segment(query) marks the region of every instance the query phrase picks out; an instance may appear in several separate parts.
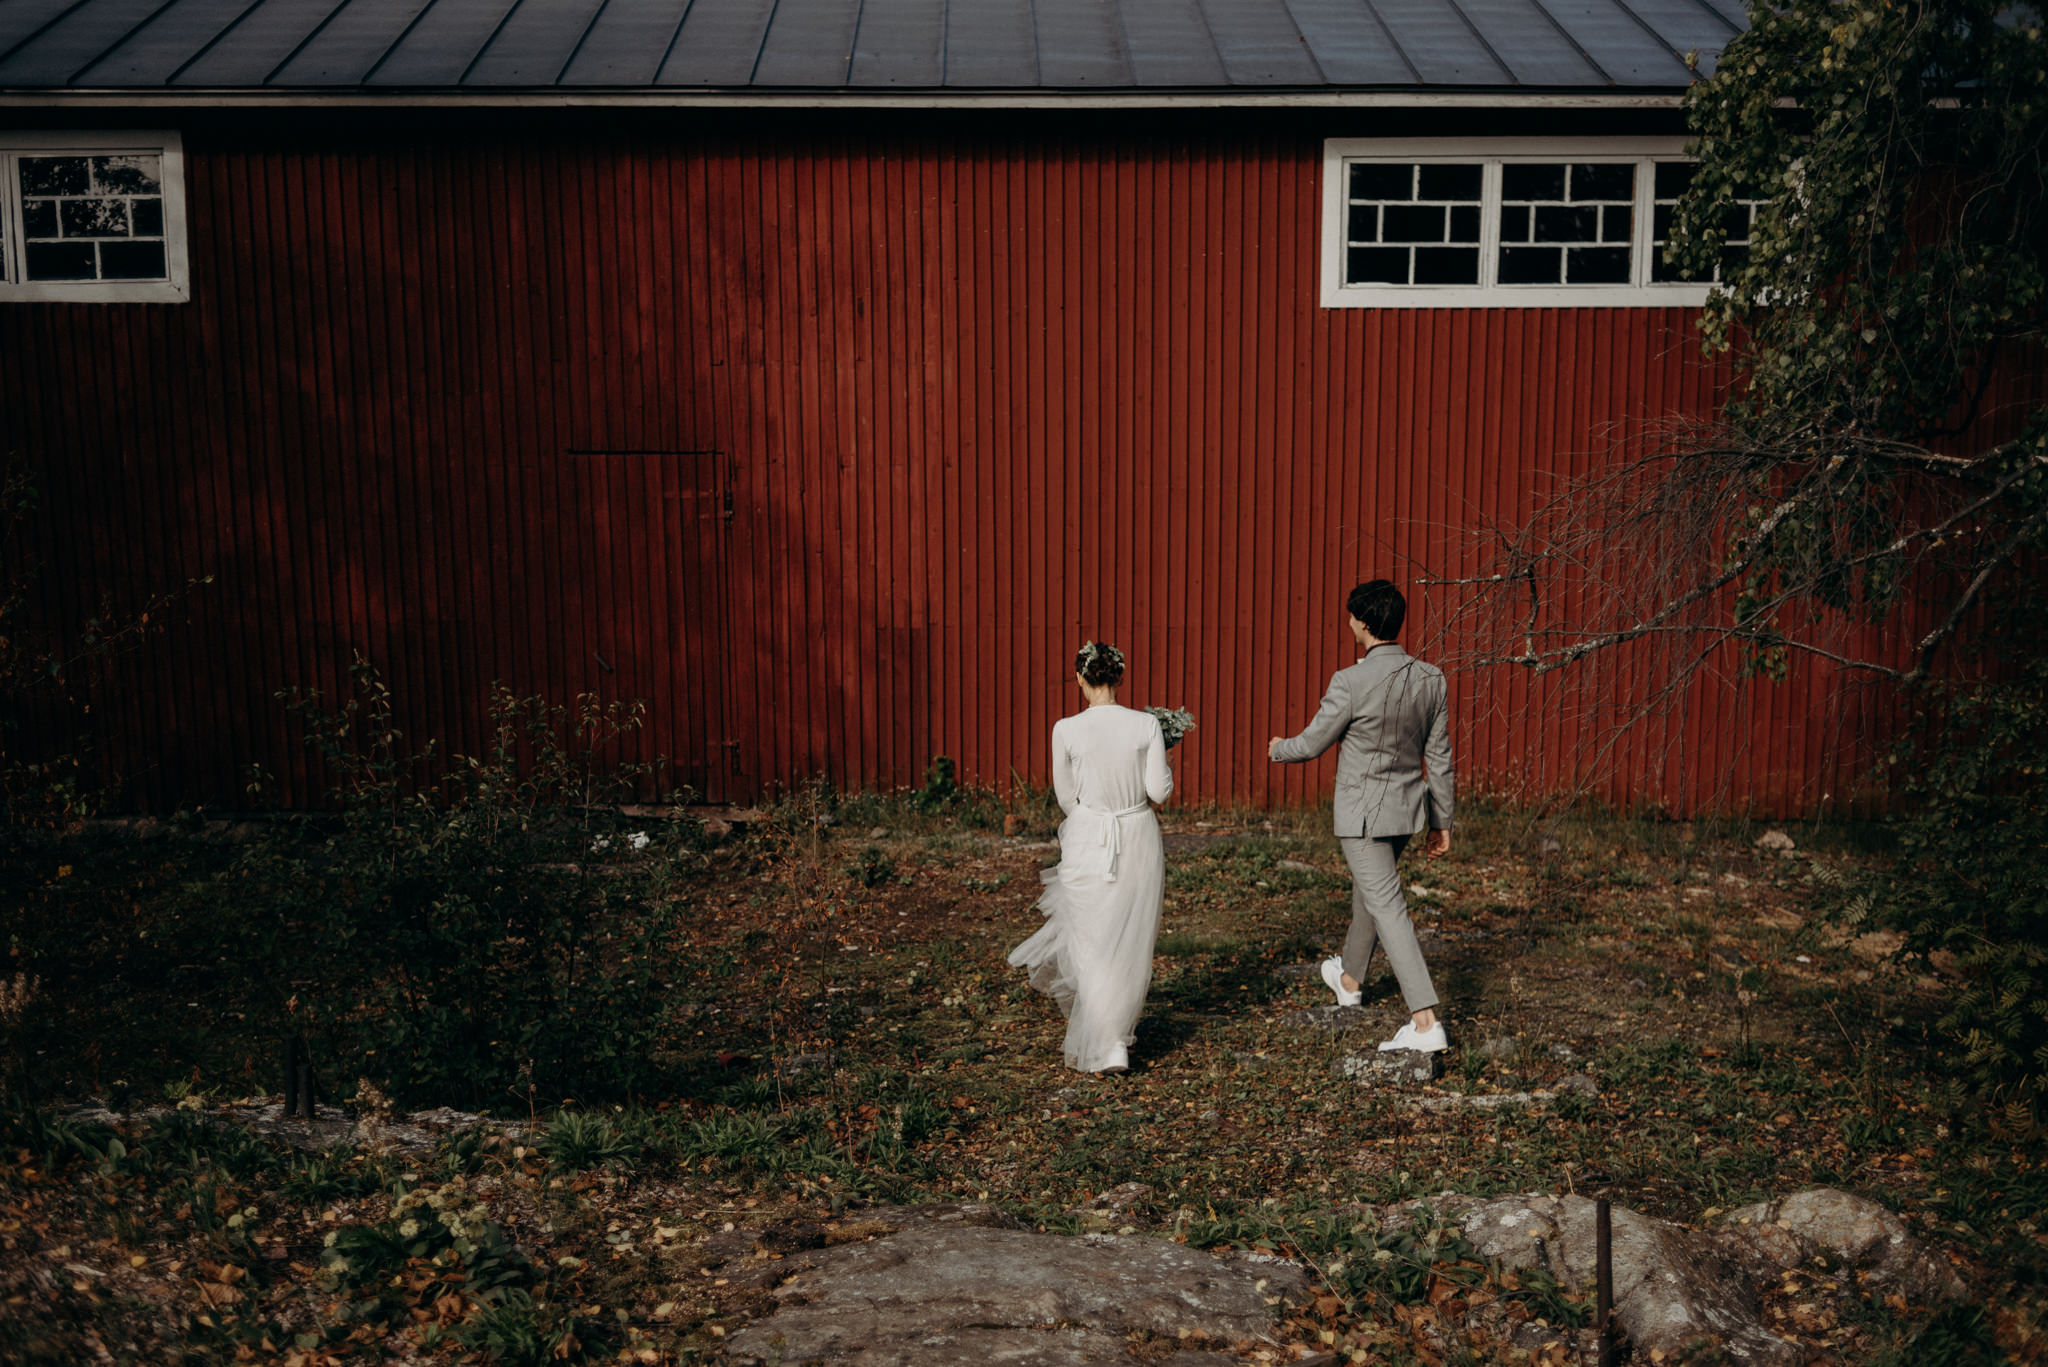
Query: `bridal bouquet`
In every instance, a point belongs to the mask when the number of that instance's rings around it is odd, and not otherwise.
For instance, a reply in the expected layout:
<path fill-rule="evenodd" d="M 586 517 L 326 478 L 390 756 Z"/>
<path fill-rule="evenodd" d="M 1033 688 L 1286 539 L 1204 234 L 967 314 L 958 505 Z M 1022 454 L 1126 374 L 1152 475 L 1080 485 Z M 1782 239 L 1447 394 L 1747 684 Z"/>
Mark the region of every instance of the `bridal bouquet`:
<path fill-rule="evenodd" d="M 1158 720 L 1168 749 L 1172 748 L 1182 740 L 1188 731 L 1195 729 L 1195 722 L 1191 714 L 1184 709 L 1153 706 L 1144 710 Z"/>

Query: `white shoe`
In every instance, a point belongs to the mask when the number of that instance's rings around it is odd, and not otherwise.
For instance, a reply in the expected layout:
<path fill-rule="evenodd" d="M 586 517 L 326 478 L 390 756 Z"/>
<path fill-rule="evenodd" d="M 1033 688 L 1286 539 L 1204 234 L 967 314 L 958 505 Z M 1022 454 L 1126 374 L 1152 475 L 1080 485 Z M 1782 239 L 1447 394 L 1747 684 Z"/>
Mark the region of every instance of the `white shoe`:
<path fill-rule="evenodd" d="M 1378 1045 L 1379 1052 L 1407 1050 L 1421 1052 L 1439 1052 L 1447 1048 L 1447 1034 L 1440 1020 L 1436 1025 L 1425 1031 L 1416 1031 L 1412 1022 L 1402 1025 L 1393 1038 Z"/>
<path fill-rule="evenodd" d="M 1320 968 L 1322 979 L 1335 995 L 1337 1006 L 1358 1006 L 1362 999 L 1362 991 L 1348 991 L 1342 986 L 1343 966 L 1341 957 L 1334 956 L 1322 961 Z"/>

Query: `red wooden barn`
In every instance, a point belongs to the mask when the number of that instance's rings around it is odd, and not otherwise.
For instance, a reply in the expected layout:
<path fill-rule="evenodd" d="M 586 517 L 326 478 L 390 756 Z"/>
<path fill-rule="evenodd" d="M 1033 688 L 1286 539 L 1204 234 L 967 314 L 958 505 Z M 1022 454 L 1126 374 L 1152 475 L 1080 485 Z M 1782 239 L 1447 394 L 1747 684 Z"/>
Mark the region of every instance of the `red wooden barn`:
<path fill-rule="evenodd" d="M 1656 247 L 1684 174 L 1679 95 L 1744 22 L 1734 0 L 497 0 L 0 0 L 0 439 L 39 472 L 37 613 L 63 629 L 208 574 L 94 696 L 101 760 L 132 806 L 239 805 L 248 765 L 277 773 L 287 802 L 317 803 L 322 782 L 274 694 L 294 684 L 341 692 L 356 652 L 382 670 L 409 733 L 479 750 L 488 691 L 646 699 L 641 746 L 710 800 L 745 800 L 820 773 L 841 786 L 913 784 L 939 753 L 980 783 L 1044 778 L 1049 724 L 1075 705 L 1069 665 L 1084 637 L 1113 639 L 1131 656 L 1130 700 L 1187 705 L 1200 721 L 1180 763 L 1188 798 L 1278 804 L 1323 793 L 1322 766 L 1269 767 L 1263 739 L 1298 727 L 1349 648 L 1342 594 L 1377 573 L 1411 584 L 1410 647 L 1429 655 L 1442 603 L 1424 581 L 1472 570 L 1471 533 L 1511 520 L 1637 421 L 1709 410 L 1722 375 L 1701 361 L 1691 325 L 1707 286 L 1668 279 Z M 1626 664 L 1548 689 L 1502 673 L 1457 678 L 1454 733 L 1469 787 L 1556 787 L 1597 766 L 1607 796 L 1684 811 L 1725 803 L 1800 810 L 1852 785 L 1868 720 L 1830 676 L 1797 671 L 1786 685 L 1702 684 L 1679 716 L 1598 754 L 1587 737 Z"/>

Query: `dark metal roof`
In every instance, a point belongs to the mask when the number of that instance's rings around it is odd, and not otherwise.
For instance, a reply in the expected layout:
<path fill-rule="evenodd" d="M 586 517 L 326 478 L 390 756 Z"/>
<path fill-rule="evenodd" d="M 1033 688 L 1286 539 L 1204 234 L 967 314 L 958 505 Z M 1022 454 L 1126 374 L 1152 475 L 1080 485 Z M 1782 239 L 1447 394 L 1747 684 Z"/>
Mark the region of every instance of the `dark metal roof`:
<path fill-rule="evenodd" d="M 436 91 L 445 93 L 724 90 L 745 93 L 1108 94 L 1329 93 L 1349 90 L 1676 91 L 1690 82 L 1689 51 L 1706 67 L 1744 23 L 1739 0 L 0 0 L 0 89 L 19 91 Z"/>

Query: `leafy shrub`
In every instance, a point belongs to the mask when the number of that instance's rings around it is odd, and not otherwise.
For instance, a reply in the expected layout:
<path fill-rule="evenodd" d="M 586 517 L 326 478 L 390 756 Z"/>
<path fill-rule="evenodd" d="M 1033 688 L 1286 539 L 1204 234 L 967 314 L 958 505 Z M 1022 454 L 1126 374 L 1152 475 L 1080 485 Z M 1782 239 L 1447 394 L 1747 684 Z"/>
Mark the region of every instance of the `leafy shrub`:
<path fill-rule="evenodd" d="M 350 1075 L 366 1074 L 401 1099 L 451 1103 L 501 1103 L 509 1096 L 597 1100 L 643 1092 L 656 1080 L 650 1055 L 666 1021 L 664 967 L 672 918 L 667 890 L 700 857 L 701 829 L 684 815 L 657 824 L 646 837 L 609 841 L 598 804 L 628 794 L 659 765 L 604 764 L 605 755 L 640 724 L 641 707 L 581 695 L 570 709 L 496 690 L 490 751 L 481 757 L 457 756 L 437 774 L 438 746 L 410 749 L 395 722 L 392 697 L 372 666 L 358 657 L 351 696 L 331 710 L 317 694 L 294 693 L 286 700 L 338 777 L 339 822 L 321 836 L 288 830 L 251 845 L 231 873 L 204 886 L 197 895 L 243 908 L 232 930 L 292 991 L 285 1005 Z M 619 866 L 620 846 L 637 867 Z"/>
<path fill-rule="evenodd" d="M 461 1181 L 434 1188 L 419 1187 L 399 1194 L 387 1219 L 379 1223 L 347 1226 L 331 1235 L 321 1261 L 340 1286 L 357 1288 L 385 1281 L 415 1258 L 443 1264 L 460 1259 L 470 1288 L 478 1291 L 531 1281 L 532 1263 L 511 1245 Z"/>
<path fill-rule="evenodd" d="M 239 1126 L 219 1124 L 188 1112 L 175 1112 L 154 1120 L 144 1139 L 149 1155 L 157 1162 L 196 1172 L 211 1168 L 235 1178 L 247 1178 L 275 1170 L 282 1161 L 277 1151 L 255 1134 Z"/>
<path fill-rule="evenodd" d="M 770 1164 L 792 1136 L 787 1133 L 783 1122 L 773 1115 L 759 1111 L 714 1112 L 702 1119 L 691 1122 L 681 1135 L 677 1146 L 680 1158 L 692 1162 L 710 1159 L 735 1167 L 762 1167 Z"/>
<path fill-rule="evenodd" d="M 1426 1299 L 1435 1276 L 1453 1272 L 1475 1256 L 1460 1231 L 1424 1222 L 1394 1230 L 1381 1229 L 1372 1220 L 1350 1224 L 1324 1221 L 1313 1230 L 1312 1246 L 1331 1255 L 1323 1270 L 1332 1290 L 1351 1301 L 1374 1300 L 1396 1303 L 1415 1303 Z M 1475 1284 L 1483 1275 L 1483 1268 L 1468 1265 L 1464 1276 Z"/>
<path fill-rule="evenodd" d="M 1190 1222 L 1184 1230 L 1188 1244 L 1199 1247 L 1227 1243 L 1258 1250 L 1282 1252 L 1315 1267 L 1330 1290 L 1351 1303 L 1411 1304 L 1426 1300 L 1438 1278 L 1477 1286 L 1488 1274 L 1459 1228 L 1428 1216 L 1391 1228 L 1371 1214 L 1326 1213 L 1297 1219 L 1279 1219 L 1249 1214 L 1217 1216 L 1212 1212 L 1210 1219 Z M 1510 1290 L 1512 1295 L 1563 1302 L 1555 1285 L 1524 1280 Z"/>
<path fill-rule="evenodd" d="M 309 1204 L 366 1196 L 384 1188 L 394 1179 L 384 1159 L 358 1154 L 345 1144 L 295 1157 L 290 1163 L 279 1193 L 289 1199 Z"/>
<path fill-rule="evenodd" d="M 960 798 L 962 790 L 958 781 L 955 761 L 947 755 L 934 756 L 930 763 L 922 786 L 911 795 L 911 804 L 919 811 L 932 812 L 951 805 Z"/>
<path fill-rule="evenodd" d="M 631 1132 L 632 1127 L 621 1125 L 604 1114 L 566 1110 L 555 1114 L 538 1146 L 553 1166 L 569 1171 L 578 1171 L 595 1167 L 628 1167 L 641 1155 L 645 1146 L 641 1137 Z"/>
<path fill-rule="evenodd" d="M 872 889 L 888 883 L 896 877 L 897 871 L 893 862 L 886 852 L 875 846 L 871 845 L 863 848 L 845 868 L 847 876 L 865 888 Z"/>
<path fill-rule="evenodd" d="M 34 1106 L 18 1093 L 0 1093 L 0 1149 L 28 1151 L 37 1166 L 48 1171 L 75 1157 L 94 1163 L 126 1155 L 125 1147 L 111 1129 L 96 1122 L 66 1121 Z"/>
<path fill-rule="evenodd" d="M 139 645 L 167 618 L 166 608 L 213 579 L 209 574 L 123 607 L 106 598 L 70 633 L 51 629 L 33 607 L 42 567 L 29 547 L 41 497 L 28 462 L 14 452 L 0 452 L 0 843 L 14 838 L 22 828 L 55 826 L 93 813 L 109 780 L 98 770 L 86 724 L 93 694 L 100 690 L 106 665 Z"/>
<path fill-rule="evenodd" d="M 422 1278 L 487 1309 L 522 1293 L 538 1279 L 532 1260 L 513 1245 L 459 1180 L 434 1189 L 420 1188 L 400 1193 L 385 1221 L 346 1226 L 330 1235 L 322 1255 L 322 1269 L 333 1286 L 349 1297 L 348 1319 L 394 1323 L 410 1314 Z"/>
<path fill-rule="evenodd" d="M 1886 1348 L 1873 1361 L 1873 1367 L 1988 1367 L 2012 1361 L 1999 1347 L 1988 1316 L 1982 1306 L 1945 1307 L 1914 1333 L 1909 1340 Z"/>
<path fill-rule="evenodd" d="M 559 1363 L 603 1358 L 609 1345 L 605 1325 L 600 1321 L 580 1316 L 563 1303 L 538 1299 L 521 1289 L 510 1289 L 472 1316 L 457 1332 L 457 1340 L 501 1367 L 555 1367 Z"/>
<path fill-rule="evenodd" d="M 1846 910 L 1851 921 L 1869 916 L 1904 933 L 1906 953 L 1921 955 L 1947 950 L 1961 979 L 1938 1025 L 1965 1049 L 1967 1070 L 1984 1090 L 2006 1101 L 2008 1123 L 2019 1129 L 2032 1125 L 2048 1099 L 2048 658 L 2040 658 L 2003 681 L 1947 690 L 1918 736 L 1908 771 L 1902 815 L 1896 823 L 1902 866 L 1898 875 L 1873 882 Z"/>

